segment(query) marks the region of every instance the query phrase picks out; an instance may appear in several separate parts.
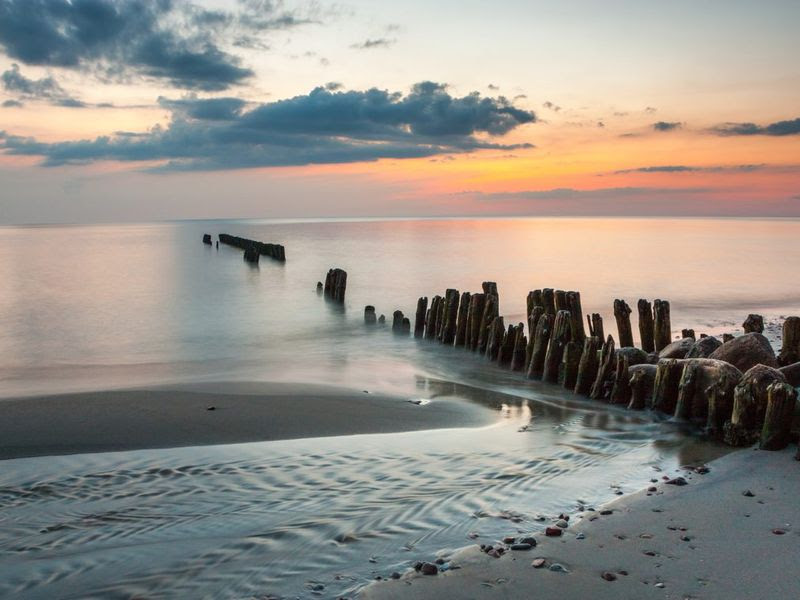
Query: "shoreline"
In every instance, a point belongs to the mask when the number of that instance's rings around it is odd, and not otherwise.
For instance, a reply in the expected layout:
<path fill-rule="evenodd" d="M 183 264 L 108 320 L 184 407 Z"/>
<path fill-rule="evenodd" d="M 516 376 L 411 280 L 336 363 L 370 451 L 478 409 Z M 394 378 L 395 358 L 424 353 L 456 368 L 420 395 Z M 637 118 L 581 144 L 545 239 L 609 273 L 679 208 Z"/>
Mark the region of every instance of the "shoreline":
<path fill-rule="evenodd" d="M 490 410 L 473 404 L 445 398 L 415 405 L 409 398 L 321 385 L 261 382 L 211 382 L 204 383 L 16 398 L 0 400 L 3 418 L 0 422 L 0 460 L 30 457 L 239 443 L 375 433 L 388 433 L 448 428 L 486 426 L 497 420 Z"/>
<path fill-rule="evenodd" d="M 531 597 L 531 589 L 540 600 L 580 597 L 608 600 L 649 598 L 682 599 L 780 598 L 794 595 L 792 574 L 800 557 L 800 505 L 795 501 L 800 493 L 799 463 L 794 459 L 795 447 L 778 452 L 759 451 L 749 448 L 732 452 L 708 463 L 709 473 L 701 474 L 685 469 L 670 474 L 652 473 L 657 482 L 572 519 L 559 537 L 546 537 L 545 528 L 553 522 L 535 523 L 528 533 L 509 531 L 509 535 L 535 537 L 537 545 L 526 551 L 505 550 L 499 558 L 493 558 L 474 544 L 437 557 L 444 560 L 444 568 L 436 577 L 409 571 L 396 580 L 386 579 L 363 588 L 358 597 L 364 600 L 415 599 L 451 597 L 521 599 Z M 683 477 L 687 485 L 668 485 L 665 479 Z M 510 545 L 489 539 L 476 542 L 498 547 Z M 533 567 L 535 559 L 544 559 L 544 566 Z M 419 558 L 433 562 L 436 557 Z"/>

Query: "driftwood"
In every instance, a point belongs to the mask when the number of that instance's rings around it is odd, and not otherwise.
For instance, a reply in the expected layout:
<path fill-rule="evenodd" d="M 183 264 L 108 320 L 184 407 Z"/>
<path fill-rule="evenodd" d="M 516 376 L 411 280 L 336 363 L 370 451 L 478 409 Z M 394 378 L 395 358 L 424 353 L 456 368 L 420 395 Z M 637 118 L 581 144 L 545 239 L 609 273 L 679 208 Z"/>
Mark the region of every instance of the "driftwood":
<path fill-rule="evenodd" d="M 670 305 L 668 301 L 664 300 L 656 299 L 653 304 L 654 316 L 654 335 L 655 351 L 659 351 L 671 343 L 671 330 Z"/>
<path fill-rule="evenodd" d="M 780 450 L 788 446 L 790 439 L 792 422 L 797 401 L 797 393 L 795 388 L 785 383 L 773 383 L 767 388 L 768 399 L 763 428 L 762 429 L 759 447 L 763 450 Z"/>
<path fill-rule="evenodd" d="M 414 334 L 414 338 L 422 338 L 424 335 L 426 315 L 427 315 L 428 299 L 427 297 L 421 297 L 418 299 L 415 319 Z"/>
<path fill-rule="evenodd" d="M 784 321 L 782 329 L 782 346 L 778 358 L 778 365 L 785 366 L 800 362 L 800 317 L 794 316 L 790 316 Z"/>
<path fill-rule="evenodd" d="M 528 379 L 540 379 L 543 373 L 546 354 L 553 324 L 554 316 L 546 313 L 539 318 L 535 334 L 535 340 L 530 363 L 526 375 Z"/>
<path fill-rule="evenodd" d="M 327 272 L 324 288 L 324 295 L 331 300 L 338 302 L 344 302 L 346 290 L 347 274 L 344 270 L 337 268 L 332 268 Z"/>
<path fill-rule="evenodd" d="M 559 371 L 559 382 L 565 389 L 574 390 L 576 383 L 583 349 L 582 346 L 583 342 L 578 342 L 573 340 L 567 343 L 564 349 L 562 361 Z"/>
<path fill-rule="evenodd" d="M 755 442 L 759 439 L 763 428 L 768 400 L 768 387 L 774 383 L 786 383 L 784 375 L 776 369 L 762 365 L 756 365 L 745 373 L 734 391 L 733 407 L 730 421 L 724 425 L 724 441 L 731 446 L 747 446 Z"/>
<path fill-rule="evenodd" d="M 619 343 L 621 347 L 631 347 L 634 345 L 630 319 L 631 310 L 627 303 L 621 299 L 615 299 L 613 305 L 613 310 L 619 334 Z"/>
<path fill-rule="evenodd" d="M 657 367 L 651 408 L 660 412 L 665 413 L 670 415 L 674 414 L 679 392 L 679 387 L 683 369 L 683 361 L 679 359 L 663 359 L 658 362 Z"/>
<path fill-rule="evenodd" d="M 763 333 L 764 329 L 764 321 L 762 315 L 753 314 L 749 314 L 745 320 L 742 325 L 744 333 Z"/>
<path fill-rule="evenodd" d="M 465 344 L 468 349 L 473 350 L 477 349 L 478 339 L 485 301 L 485 294 L 481 293 L 476 293 L 471 296 L 468 312 Z"/>
<path fill-rule="evenodd" d="M 366 305 L 364 311 L 364 320 L 367 325 L 372 325 L 376 324 L 377 319 L 376 318 L 375 307 L 370 305 Z"/>
<path fill-rule="evenodd" d="M 542 377 L 545 382 L 558 383 L 559 370 L 563 357 L 564 348 L 571 338 L 571 332 L 570 323 L 571 319 L 569 311 L 565 310 L 559 310 L 556 315 L 546 354 Z"/>
<path fill-rule="evenodd" d="M 577 373 L 574 389 L 574 394 L 588 395 L 596 378 L 599 365 L 598 353 L 600 349 L 601 343 L 600 338 L 593 336 L 585 338 Z"/>
<path fill-rule="evenodd" d="M 637 305 L 639 320 L 639 330 L 641 342 L 641 346 L 644 351 L 650 353 L 655 351 L 654 332 L 654 321 L 651 303 L 645 299 L 639 299 Z"/>
<path fill-rule="evenodd" d="M 610 399 L 611 404 L 621 404 L 626 406 L 630 403 L 632 394 L 629 371 L 628 357 L 624 355 L 618 355 L 617 357 L 615 377 Z"/>
<path fill-rule="evenodd" d="M 615 365 L 615 345 L 613 337 L 609 335 L 603 347 L 600 358 L 597 375 L 590 391 L 590 397 L 593 399 L 604 399 L 606 395 L 606 383 L 614 371 Z"/>
<path fill-rule="evenodd" d="M 468 321 L 468 315 L 471 302 L 471 296 L 470 292 L 462 292 L 458 308 L 458 315 L 456 328 L 455 341 L 455 346 L 464 346 L 466 342 L 467 325 Z"/>

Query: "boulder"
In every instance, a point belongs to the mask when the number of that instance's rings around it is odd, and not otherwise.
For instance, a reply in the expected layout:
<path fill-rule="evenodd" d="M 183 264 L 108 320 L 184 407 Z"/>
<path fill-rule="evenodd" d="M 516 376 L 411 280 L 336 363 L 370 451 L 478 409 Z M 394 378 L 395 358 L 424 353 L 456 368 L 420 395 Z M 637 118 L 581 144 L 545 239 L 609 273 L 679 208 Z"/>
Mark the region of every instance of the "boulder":
<path fill-rule="evenodd" d="M 693 337 L 686 337 L 673 342 L 663 348 L 659 353 L 659 358 L 679 358 L 677 359 L 685 358 L 688 353 L 694 345 L 695 341 Z"/>
<path fill-rule="evenodd" d="M 766 337 L 759 333 L 753 332 L 735 338 L 725 343 L 713 352 L 708 358 L 722 360 L 736 366 L 740 371 L 744 372 L 759 364 L 769 367 L 778 367 L 775 353 Z"/>
<path fill-rule="evenodd" d="M 745 333 L 750 333 L 754 332 L 759 333 L 763 333 L 764 329 L 764 321 L 762 315 L 753 314 L 749 314 L 742 325 L 743 329 Z"/>
<path fill-rule="evenodd" d="M 726 443 L 733 446 L 748 446 L 759 439 L 763 425 L 768 401 L 768 387 L 774 383 L 786 383 L 786 379 L 783 373 L 776 369 L 759 363 L 746 372 L 734 390 L 733 404 L 730 422 L 726 423 L 724 427 L 724 438 Z"/>
<path fill-rule="evenodd" d="M 707 337 L 702 337 L 694 343 L 684 358 L 707 358 L 718 348 L 722 345 L 722 342 L 715 337 L 711 336 L 705 336 Z"/>
<path fill-rule="evenodd" d="M 800 362 L 795 362 L 795 363 L 785 366 L 778 369 L 785 377 L 788 384 L 796 387 L 800 387 Z"/>
<path fill-rule="evenodd" d="M 734 389 L 742 377 L 742 373 L 734 366 L 723 361 L 703 358 L 685 360 L 678 388 L 678 394 L 674 417 L 691 420 L 707 424 L 712 429 L 721 429 L 725 421 L 730 418 L 733 404 Z M 714 402 L 713 410 L 709 405 Z M 713 425 L 708 421 L 713 420 Z"/>
<path fill-rule="evenodd" d="M 635 347 L 621 347 L 616 350 L 616 357 L 627 357 L 629 366 L 632 366 L 647 363 L 649 362 L 648 354 L 644 351 Z"/>

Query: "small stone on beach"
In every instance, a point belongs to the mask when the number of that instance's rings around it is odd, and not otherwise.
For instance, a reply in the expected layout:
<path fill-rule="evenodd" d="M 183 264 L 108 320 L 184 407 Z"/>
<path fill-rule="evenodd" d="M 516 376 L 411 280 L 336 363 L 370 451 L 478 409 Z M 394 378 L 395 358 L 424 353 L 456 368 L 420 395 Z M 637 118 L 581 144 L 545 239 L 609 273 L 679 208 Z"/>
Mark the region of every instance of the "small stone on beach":
<path fill-rule="evenodd" d="M 436 564 L 426 562 L 421 565 L 420 572 L 424 575 L 438 575 L 439 570 Z"/>
<path fill-rule="evenodd" d="M 683 486 L 688 485 L 688 482 L 682 477 L 677 477 L 666 481 L 666 484 L 679 486 Z"/>
<path fill-rule="evenodd" d="M 562 535 L 562 529 L 557 527 L 547 527 L 545 531 L 546 536 L 551 537 L 557 537 Z"/>
<path fill-rule="evenodd" d="M 614 581 L 618 578 L 617 577 L 614 573 L 609 572 L 605 572 L 600 576 L 606 581 L 610 581 L 608 582 Z"/>
<path fill-rule="evenodd" d="M 207 411 L 212 411 L 216 410 L 216 407 L 212 405 L 206 408 Z"/>
<path fill-rule="evenodd" d="M 569 573 L 569 570 L 564 566 L 558 563 L 553 563 L 549 568 L 550 571 L 554 572 Z"/>
<path fill-rule="evenodd" d="M 532 561 L 531 566 L 538 569 L 544 567 L 546 564 L 546 560 L 543 558 L 537 558 Z"/>
<path fill-rule="evenodd" d="M 742 495 L 746 497 L 753 497 L 756 495 L 749 489 L 742 492 Z"/>

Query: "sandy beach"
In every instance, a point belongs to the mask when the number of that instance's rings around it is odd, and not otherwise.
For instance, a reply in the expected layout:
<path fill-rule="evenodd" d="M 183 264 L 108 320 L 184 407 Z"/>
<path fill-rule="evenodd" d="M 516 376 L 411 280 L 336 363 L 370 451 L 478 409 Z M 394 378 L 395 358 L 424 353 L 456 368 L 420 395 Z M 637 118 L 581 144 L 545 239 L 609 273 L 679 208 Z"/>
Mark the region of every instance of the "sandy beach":
<path fill-rule="evenodd" d="M 381 433 L 485 425 L 495 420 L 492 412 L 479 406 L 447 399 L 437 399 L 425 404 L 416 404 L 413 398 L 384 395 L 342 388 L 303 384 L 244 382 L 218 382 L 148 389 L 119 390 L 0 400 L 4 418 L 0 422 L 0 460 L 36 456 L 221 444 L 370 433 Z"/>
<path fill-rule="evenodd" d="M 510 536 L 534 535 L 538 545 L 527 551 L 506 550 L 500 558 L 492 558 L 475 545 L 444 557 L 446 571 L 432 577 L 410 572 L 395 580 L 372 584 L 359 596 L 366 600 L 445 598 L 529 598 L 561 600 L 565 598 L 622 599 L 658 598 L 673 599 L 705 599 L 796 598 L 796 579 L 793 574 L 800 559 L 800 505 L 796 502 L 800 491 L 799 463 L 794 459 L 795 447 L 783 452 L 764 452 L 748 449 L 735 452 L 710 463 L 706 475 L 687 470 L 666 474 L 653 472 L 657 482 L 646 483 L 647 488 L 596 510 L 574 515 L 560 537 L 546 537 L 544 531 L 551 521 L 508 532 Z M 663 477 L 683 477 L 687 485 L 668 485 Z M 499 547 L 508 545 L 489 539 L 475 541 Z M 436 557 L 419 557 L 432 562 Z"/>

